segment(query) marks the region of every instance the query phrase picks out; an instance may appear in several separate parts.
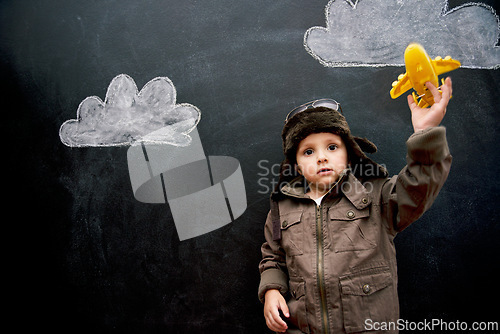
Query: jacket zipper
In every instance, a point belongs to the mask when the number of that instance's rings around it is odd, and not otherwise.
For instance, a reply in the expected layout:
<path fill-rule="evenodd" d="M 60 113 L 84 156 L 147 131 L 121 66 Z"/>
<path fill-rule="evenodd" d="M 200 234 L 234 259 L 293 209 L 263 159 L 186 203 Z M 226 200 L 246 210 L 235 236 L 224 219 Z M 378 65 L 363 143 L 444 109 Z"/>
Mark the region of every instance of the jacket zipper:
<path fill-rule="evenodd" d="M 329 326 L 327 305 L 326 296 L 325 282 L 324 269 L 324 262 L 323 239 L 323 222 L 322 205 L 318 206 L 316 210 L 317 248 L 317 278 L 319 290 L 320 297 L 321 319 L 321 324 L 323 328 L 323 333 L 329 333 Z"/>

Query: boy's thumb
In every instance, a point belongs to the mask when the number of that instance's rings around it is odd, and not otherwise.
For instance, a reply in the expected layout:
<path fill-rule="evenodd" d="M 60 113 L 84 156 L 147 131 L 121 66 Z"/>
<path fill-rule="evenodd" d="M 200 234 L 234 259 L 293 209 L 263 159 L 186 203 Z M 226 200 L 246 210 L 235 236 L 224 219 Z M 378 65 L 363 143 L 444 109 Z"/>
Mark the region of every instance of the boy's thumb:
<path fill-rule="evenodd" d="M 288 318 L 290 316 L 288 307 L 285 300 L 283 299 L 281 300 L 280 301 L 280 308 L 284 316 Z"/>

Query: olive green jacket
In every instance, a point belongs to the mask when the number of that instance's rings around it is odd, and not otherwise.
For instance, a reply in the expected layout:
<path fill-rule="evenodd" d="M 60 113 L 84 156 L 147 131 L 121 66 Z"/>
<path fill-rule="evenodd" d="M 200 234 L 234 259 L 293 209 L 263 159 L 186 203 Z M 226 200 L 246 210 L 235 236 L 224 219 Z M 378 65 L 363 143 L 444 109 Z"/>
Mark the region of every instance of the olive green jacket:
<path fill-rule="evenodd" d="M 413 134 L 407 141 L 407 164 L 398 175 L 388 178 L 376 178 L 360 180 L 347 171 L 342 180 L 323 200 L 320 207 L 305 194 L 300 179 L 285 186 L 280 190 L 286 197 L 279 202 L 279 218 L 281 226 L 281 240 L 274 240 L 271 212 L 268 216 L 265 227 L 266 242 L 262 245 L 262 260 L 259 266 L 261 277 L 258 296 L 263 303 L 265 292 L 270 289 L 279 289 L 286 298 L 290 313 L 288 333 L 349 333 L 366 331 L 375 322 L 397 322 L 399 315 L 399 305 L 397 293 L 397 274 L 396 253 L 393 241 L 395 235 L 416 220 L 430 207 L 448 176 L 452 160 L 447 144 L 445 127 L 435 127 Z"/>

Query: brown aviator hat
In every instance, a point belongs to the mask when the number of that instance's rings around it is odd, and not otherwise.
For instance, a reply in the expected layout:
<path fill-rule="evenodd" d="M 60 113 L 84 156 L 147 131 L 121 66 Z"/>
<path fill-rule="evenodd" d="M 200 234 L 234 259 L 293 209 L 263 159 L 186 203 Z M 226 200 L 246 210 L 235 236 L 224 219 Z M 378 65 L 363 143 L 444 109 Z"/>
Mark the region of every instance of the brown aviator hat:
<path fill-rule="evenodd" d="M 299 144 L 304 138 L 313 133 L 328 132 L 339 135 L 345 143 L 348 153 L 352 173 L 356 176 L 365 178 L 376 177 L 384 177 L 388 175 L 387 170 L 382 166 L 371 160 L 365 153 L 375 153 L 378 149 L 372 142 L 365 138 L 356 137 L 352 136 L 350 129 L 344 116 L 338 110 L 341 106 L 333 100 L 325 99 L 311 102 L 295 109 L 288 116 L 282 132 L 283 147 L 284 153 L 286 158 L 284 164 L 296 165 L 296 152 Z M 319 107 L 314 104 L 318 101 L 333 101 L 333 108 L 327 103 L 319 104 Z"/>

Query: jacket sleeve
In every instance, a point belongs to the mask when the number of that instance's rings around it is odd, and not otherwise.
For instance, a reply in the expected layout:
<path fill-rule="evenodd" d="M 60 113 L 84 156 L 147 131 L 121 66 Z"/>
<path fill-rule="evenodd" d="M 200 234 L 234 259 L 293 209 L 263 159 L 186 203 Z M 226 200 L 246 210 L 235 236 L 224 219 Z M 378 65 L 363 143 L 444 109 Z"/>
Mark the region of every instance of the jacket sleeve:
<path fill-rule="evenodd" d="M 422 216 L 424 212 L 430 208 L 447 178 L 450 170 L 452 158 L 450 154 L 446 138 L 446 129 L 440 126 L 427 129 L 413 134 L 407 141 L 407 164 L 398 175 L 391 178 L 384 184 L 382 192 L 382 199 L 384 203 L 385 213 L 389 223 L 389 229 L 394 235 L 407 227 L 413 222 Z"/>
<path fill-rule="evenodd" d="M 258 293 L 259 299 L 263 304 L 264 301 L 265 292 L 270 289 L 278 289 L 283 295 L 287 293 L 288 289 L 288 276 L 286 266 L 286 256 L 284 251 L 279 242 L 273 240 L 272 231 L 272 224 L 271 213 L 269 213 L 266 220 L 264 233 L 266 241 L 261 247 L 262 259 L 259 265 L 259 269 L 261 277 Z"/>

